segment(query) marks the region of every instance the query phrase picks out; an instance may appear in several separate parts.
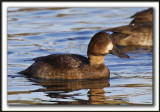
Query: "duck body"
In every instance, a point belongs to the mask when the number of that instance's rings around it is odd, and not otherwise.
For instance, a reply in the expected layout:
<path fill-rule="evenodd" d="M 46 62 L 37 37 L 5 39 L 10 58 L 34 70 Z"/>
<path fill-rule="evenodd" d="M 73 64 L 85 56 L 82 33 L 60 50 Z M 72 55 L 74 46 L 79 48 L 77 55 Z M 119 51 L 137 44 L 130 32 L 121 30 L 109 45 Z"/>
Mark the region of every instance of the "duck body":
<path fill-rule="evenodd" d="M 51 55 L 34 58 L 33 61 L 35 61 L 32 65 L 23 71 L 19 72 L 22 74 L 33 77 L 37 78 L 48 79 L 60 80 L 77 79 L 94 79 L 109 78 L 110 76 L 110 72 L 108 68 L 104 63 L 104 58 L 107 54 L 111 53 L 123 58 L 128 58 L 128 55 L 125 54 L 119 51 L 118 51 L 116 46 L 114 46 L 115 44 L 111 36 L 105 32 L 97 32 L 92 38 L 88 46 L 87 57 L 75 54 L 53 54 Z"/>
<path fill-rule="evenodd" d="M 41 57 L 40 57 L 33 59 L 36 62 L 29 67 L 29 68 L 24 71 L 23 70 L 23 74 L 30 75 L 34 77 L 40 78 L 51 79 L 89 79 L 105 78 L 109 78 L 110 74 L 109 70 L 105 64 L 104 63 L 100 64 L 90 64 L 89 59 L 86 57 L 80 55 L 74 54 L 64 54 L 62 55 L 58 54 L 55 54 L 47 56 Z"/>

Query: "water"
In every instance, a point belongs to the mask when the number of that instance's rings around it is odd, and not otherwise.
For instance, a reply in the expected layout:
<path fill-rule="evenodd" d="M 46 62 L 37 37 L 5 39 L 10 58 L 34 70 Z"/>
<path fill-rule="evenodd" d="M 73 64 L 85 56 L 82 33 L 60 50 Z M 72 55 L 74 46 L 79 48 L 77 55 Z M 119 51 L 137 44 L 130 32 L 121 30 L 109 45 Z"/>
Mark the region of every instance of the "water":
<path fill-rule="evenodd" d="M 87 48 L 89 42 L 92 36 L 97 32 L 104 29 L 115 27 L 128 24 L 132 19 L 128 18 L 135 13 L 142 10 L 147 8 L 91 8 L 8 8 L 8 105 L 24 105 L 45 104 L 49 104 L 53 105 L 56 104 L 86 104 L 121 105 L 132 105 L 149 104 L 153 104 L 152 93 L 152 49 L 144 48 L 138 49 L 134 47 L 132 48 L 123 49 L 130 57 L 130 59 L 120 58 L 110 54 L 105 57 L 105 63 L 111 71 L 111 78 L 108 80 L 104 79 L 100 80 L 82 80 L 60 81 L 53 81 L 30 78 L 20 74 L 17 74 L 17 72 L 22 71 L 33 63 L 33 61 L 28 61 L 24 62 L 24 60 L 28 60 L 40 56 L 44 56 L 49 54 L 53 54 L 72 53 L 81 55 L 86 56 Z"/>

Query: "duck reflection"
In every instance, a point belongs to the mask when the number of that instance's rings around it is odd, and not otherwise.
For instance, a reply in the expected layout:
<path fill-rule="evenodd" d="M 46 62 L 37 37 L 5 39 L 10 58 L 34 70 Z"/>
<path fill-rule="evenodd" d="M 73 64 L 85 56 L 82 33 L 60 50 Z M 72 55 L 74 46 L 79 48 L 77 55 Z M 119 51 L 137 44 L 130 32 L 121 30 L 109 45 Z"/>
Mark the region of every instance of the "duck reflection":
<path fill-rule="evenodd" d="M 39 85 L 41 85 L 45 88 L 41 89 L 38 89 L 33 92 L 43 92 L 47 95 L 46 96 L 50 97 L 50 100 L 45 102 L 53 102 L 57 104 L 104 104 L 105 102 L 105 94 L 104 96 L 105 90 L 104 92 L 103 88 L 111 86 L 110 85 L 109 80 L 105 79 L 93 80 L 60 80 L 58 81 L 37 79 L 33 79 L 31 80 L 35 82 Z M 84 90 L 85 92 L 78 92 L 82 90 L 82 91 Z M 89 92 L 86 92 L 87 90 Z"/>

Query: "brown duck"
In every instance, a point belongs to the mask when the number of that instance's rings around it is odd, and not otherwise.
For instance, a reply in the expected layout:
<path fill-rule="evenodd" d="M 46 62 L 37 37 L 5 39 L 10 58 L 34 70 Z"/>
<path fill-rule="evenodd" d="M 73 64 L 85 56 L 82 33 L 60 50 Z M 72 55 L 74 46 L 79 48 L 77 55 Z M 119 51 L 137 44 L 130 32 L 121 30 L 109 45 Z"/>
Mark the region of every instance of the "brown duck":
<path fill-rule="evenodd" d="M 152 18 L 153 12 L 153 8 L 150 8 L 148 9 L 137 13 L 130 17 L 134 18 L 130 23 L 129 25 L 122 26 L 114 28 L 111 28 L 104 31 L 106 31 L 112 35 L 114 39 L 116 44 L 120 46 L 152 46 L 152 31 L 153 27 Z"/>
<path fill-rule="evenodd" d="M 115 44 L 111 35 L 103 31 L 95 34 L 92 38 L 88 46 L 88 50 L 87 53 L 88 57 L 85 57 L 80 55 L 74 54 L 54 54 L 46 56 L 34 58 L 33 61 L 36 61 L 32 65 L 25 70 L 19 73 L 34 77 L 38 78 L 47 79 L 92 79 L 109 78 L 110 76 L 110 72 L 108 68 L 104 63 L 104 56 L 110 53 L 122 58 L 129 58 L 129 56 L 119 51 L 115 45 Z"/>

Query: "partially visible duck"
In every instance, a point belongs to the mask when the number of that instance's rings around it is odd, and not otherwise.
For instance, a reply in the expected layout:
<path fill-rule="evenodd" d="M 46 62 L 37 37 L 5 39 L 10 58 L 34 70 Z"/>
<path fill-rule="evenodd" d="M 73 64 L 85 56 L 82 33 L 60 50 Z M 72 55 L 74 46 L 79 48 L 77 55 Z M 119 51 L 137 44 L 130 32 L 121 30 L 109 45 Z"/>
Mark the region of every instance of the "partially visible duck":
<path fill-rule="evenodd" d="M 106 31 L 110 32 L 110 33 L 113 37 L 115 41 L 116 44 L 120 46 L 152 46 L 152 31 L 153 27 L 152 18 L 153 9 L 151 8 L 148 9 L 140 12 L 139 12 L 132 16 L 133 18 L 134 16 L 134 20 L 128 25 L 117 27 L 115 28 L 111 28 L 104 31 Z"/>
<path fill-rule="evenodd" d="M 34 58 L 33 61 L 35 61 L 32 65 L 25 70 L 21 72 L 20 73 L 37 78 L 48 79 L 92 79 L 109 78 L 110 76 L 110 72 L 108 68 L 104 63 L 104 56 L 110 53 L 122 58 L 129 58 L 129 56 L 125 54 L 118 50 L 111 35 L 103 31 L 95 34 L 92 38 L 88 46 L 88 50 L 87 52 L 88 58 L 80 55 L 74 54 L 54 54 L 46 56 Z"/>
<path fill-rule="evenodd" d="M 138 24 L 143 23 L 152 22 L 153 21 L 152 17 L 153 19 L 153 8 L 149 8 L 149 9 L 144 10 L 137 13 L 130 17 L 133 18 L 135 18 L 129 23 L 132 24 Z"/>

